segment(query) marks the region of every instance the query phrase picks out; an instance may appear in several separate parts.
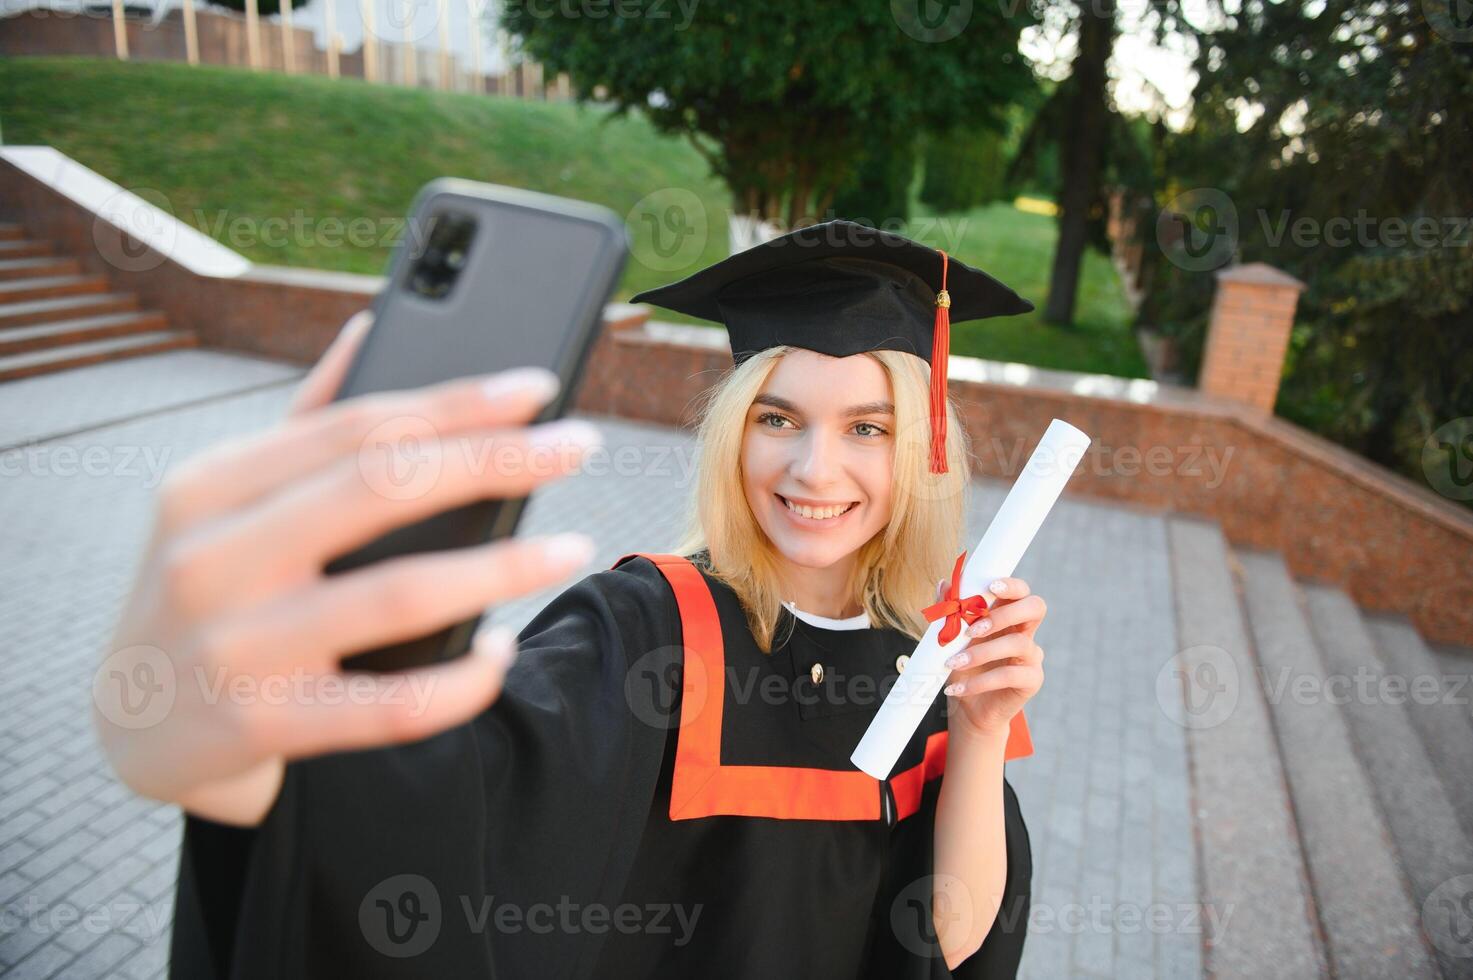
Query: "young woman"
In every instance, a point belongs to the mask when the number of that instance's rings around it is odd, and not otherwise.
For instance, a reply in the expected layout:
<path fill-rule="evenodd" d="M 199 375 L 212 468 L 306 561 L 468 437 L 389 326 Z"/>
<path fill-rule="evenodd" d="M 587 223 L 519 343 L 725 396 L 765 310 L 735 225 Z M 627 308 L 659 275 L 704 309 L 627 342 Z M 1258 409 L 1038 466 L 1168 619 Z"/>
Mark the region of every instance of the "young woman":
<path fill-rule="evenodd" d="M 104 673 L 168 688 L 169 708 L 140 725 L 99 685 L 95 718 L 111 763 L 130 787 L 187 811 L 171 964 L 174 976 L 731 977 L 1010 977 L 1017 971 L 1028 917 L 1032 852 L 1003 762 L 1032 752 L 1021 707 L 1041 686 L 1043 601 L 1016 577 L 992 584 L 989 612 L 951 590 L 963 529 L 968 446 L 944 390 L 949 305 L 964 320 L 1032 308 L 997 281 L 920 244 L 844 222 L 827 222 L 756 247 L 641 299 L 723 321 L 737 365 L 710 393 L 700 427 L 700 467 L 687 540 L 671 554 L 634 554 L 564 590 L 515 639 L 487 631 L 470 657 L 399 677 L 338 674 L 339 657 L 434 629 L 558 580 L 589 557 L 578 536 L 502 542 L 453 553 L 402 558 L 324 579 L 325 562 L 395 526 L 480 496 L 516 495 L 575 465 L 598 439 L 580 422 L 517 430 L 552 393 L 546 375 L 525 371 L 325 406 L 367 321 L 355 317 L 307 381 L 285 426 L 194 459 L 168 477 L 154 535 Z M 857 772 L 848 757 L 932 619 L 975 637 L 953 660 L 951 681 L 885 781 Z M 357 445 L 405 418 L 428 419 L 441 434 L 442 478 L 422 499 L 378 497 Z M 527 454 L 557 449 L 557 464 L 478 473 L 465 443 L 490 436 Z"/>

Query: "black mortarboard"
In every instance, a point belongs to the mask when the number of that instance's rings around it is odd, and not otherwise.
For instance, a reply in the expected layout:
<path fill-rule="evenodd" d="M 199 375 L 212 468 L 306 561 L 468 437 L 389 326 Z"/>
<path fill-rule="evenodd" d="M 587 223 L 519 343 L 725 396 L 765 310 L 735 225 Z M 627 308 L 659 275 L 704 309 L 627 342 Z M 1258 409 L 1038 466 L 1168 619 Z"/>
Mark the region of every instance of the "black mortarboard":
<path fill-rule="evenodd" d="M 945 402 L 950 319 L 965 321 L 1032 312 L 1035 306 L 998 280 L 937 250 L 890 232 L 840 219 L 808 226 L 745 250 L 674 283 L 636 294 L 630 302 L 645 302 L 726 325 L 737 365 L 756 352 L 778 345 L 793 345 L 837 357 L 888 348 L 917 355 L 932 365 L 931 404 L 931 471 L 945 473 Z"/>

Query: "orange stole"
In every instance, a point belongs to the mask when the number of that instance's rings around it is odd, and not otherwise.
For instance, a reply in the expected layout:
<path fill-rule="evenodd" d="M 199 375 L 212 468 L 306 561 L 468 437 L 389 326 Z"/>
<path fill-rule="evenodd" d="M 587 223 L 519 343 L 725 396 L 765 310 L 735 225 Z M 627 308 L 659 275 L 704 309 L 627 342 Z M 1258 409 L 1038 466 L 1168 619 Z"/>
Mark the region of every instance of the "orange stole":
<path fill-rule="evenodd" d="M 725 677 L 724 646 L 718 614 L 709 586 L 696 566 L 683 556 L 635 553 L 652 561 L 673 588 L 679 609 L 686 662 L 682 671 L 682 708 L 671 795 L 670 818 L 675 821 L 715 815 L 756 816 L 782 819 L 873 820 L 881 818 L 879 781 L 858 770 L 833 770 L 801 767 L 723 765 L 720 759 Z M 899 820 L 918 811 L 924 784 L 944 772 L 947 732 L 936 732 L 927 738 L 924 761 L 890 778 Z M 1022 711 L 1011 720 L 1004 760 L 1031 756 L 1034 746 Z"/>

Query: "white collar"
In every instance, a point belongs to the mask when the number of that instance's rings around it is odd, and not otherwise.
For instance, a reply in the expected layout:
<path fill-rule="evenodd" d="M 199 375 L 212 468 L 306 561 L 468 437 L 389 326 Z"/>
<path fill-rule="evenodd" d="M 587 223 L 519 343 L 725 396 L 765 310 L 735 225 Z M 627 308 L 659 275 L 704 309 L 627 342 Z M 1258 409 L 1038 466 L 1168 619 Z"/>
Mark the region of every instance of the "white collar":
<path fill-rule="evenodd" d="M 871 625 L 868 612 L 864 611 L 852 617 L 840 619 L 825 617 L 799 610 L 792 600 L 782 603 L 795 617 L 820 628 L 838 630 L 868 629 Z"/>

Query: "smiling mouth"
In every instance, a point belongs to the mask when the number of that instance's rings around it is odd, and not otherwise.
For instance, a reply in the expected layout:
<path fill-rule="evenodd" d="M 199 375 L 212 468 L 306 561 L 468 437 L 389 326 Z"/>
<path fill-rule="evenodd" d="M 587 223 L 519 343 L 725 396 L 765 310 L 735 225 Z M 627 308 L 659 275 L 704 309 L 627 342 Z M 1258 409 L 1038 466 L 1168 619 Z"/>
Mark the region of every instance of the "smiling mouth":
<path fill-rule="evenodd" d="M 859 502 L 851 502 L 845 505 L 837 505 L 819 508 L 814 508 L 797 504 L 778 494 L 774 494 L 793 514 L 813 520 L 833 520 L 845 514 L 857 506 Z"/>

